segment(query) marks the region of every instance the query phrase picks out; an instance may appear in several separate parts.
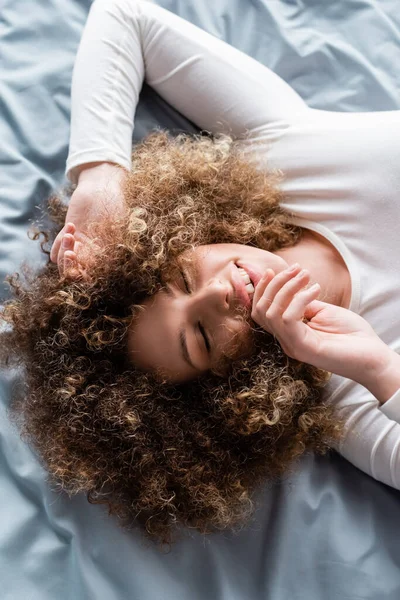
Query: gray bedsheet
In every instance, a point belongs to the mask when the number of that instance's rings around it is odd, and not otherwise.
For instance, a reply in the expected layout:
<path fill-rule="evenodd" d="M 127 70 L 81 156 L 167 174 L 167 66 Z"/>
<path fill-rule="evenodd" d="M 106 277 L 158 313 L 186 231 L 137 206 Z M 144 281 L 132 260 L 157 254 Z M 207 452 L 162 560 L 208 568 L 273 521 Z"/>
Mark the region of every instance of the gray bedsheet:
<path fill-rule="evenodd" d="M 192 531 L 165 556 L 143 542 L 139 534 L 124 533 L 102 507 L 89 505 L 83 495 L 71 499 L 48 486 L 45 470 L 8 421 L 6 412 L 11 388 L 19 378 L 18 372 L 8 372 L 0 376 L 0 600 L 239 600 L 337 600 L 398 600 L 400 596 L 400 492 L 370 478 L 334 452 L 327 457 L 303 456 L 295 474 L 259 492 L 259 506 L 251 524 L 235 536 L 228 532 L 204 538 Z M 212 0 L 159 0 L 159 4 L 246 52 L 276 71 L 314 108 L 345 111 L 400 109 L 400 15 L 398 0 Z M 69 131 L 70 83 L 75 52 L 90 5 L 89 0 L 0 0 L 0 301 L 10 294 L 3 277 L 17 269 L 24 258 L 38 265 L 46 259 L 26 234 L 30 221 L 38 216 L 42 199 L 63 183 Z M 145 85 L 138 106 L 134 138 L 138 141 L 155 126 L 197 131 Z"/>

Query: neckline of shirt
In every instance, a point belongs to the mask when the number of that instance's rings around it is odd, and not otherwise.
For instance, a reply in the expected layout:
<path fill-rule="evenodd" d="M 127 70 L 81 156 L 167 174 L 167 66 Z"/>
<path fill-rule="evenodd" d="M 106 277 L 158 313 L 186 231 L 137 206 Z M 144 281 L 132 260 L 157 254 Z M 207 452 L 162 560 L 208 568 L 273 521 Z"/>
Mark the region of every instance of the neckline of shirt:
<path fill-rule="evenodd" d="M 342 258 L 349 272 L 351 281 L 351 296 L 349 310 L 350 310 L 358 314 L 360 307 L 360 290 L 361 286 L 359 269 L 351 253 L 343 241 L 339 237 L 337 234 L 324 225 L 301 217 L 291 216 L 289 221 L 293 224 L 314 231 L 318 233 L 328 240 L 336 249 Z"/>

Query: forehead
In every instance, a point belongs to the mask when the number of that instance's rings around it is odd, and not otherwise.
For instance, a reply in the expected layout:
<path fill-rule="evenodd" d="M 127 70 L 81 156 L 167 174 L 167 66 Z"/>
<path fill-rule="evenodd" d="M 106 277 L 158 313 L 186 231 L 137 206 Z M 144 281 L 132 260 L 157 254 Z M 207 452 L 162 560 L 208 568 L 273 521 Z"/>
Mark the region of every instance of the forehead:
<path fill-rule="evenodd" d="M 202 256 L 204 259 L 204 254 L 200 255 L 197 248 L 195 250 L 189 249 L 175 257 L 171 258 L 169 262 L 165 264 L 162 270 L 162 279 L 166 278 L 165 282 L 177 276 L 177 270 L 184 269 L 188 269 L 193 276 L 193 277 L 197 279 L 201 269 Z"/>
<path fill-rule="evenodd" d="M 190 266 L 194 272 L 198 272 L 202 260 L 206 259 L 206 256 L 209 251 L 206 251 L 204 246 L 200 246 L 193 249 L 189 249 L 184 252 L 177 257 L 177 262 L 181 265 Z"/>
<path fill-rule="evenodd" d="M 189 248 L 179 255 L 176 259 L 177 264 L 183 266 L 190 266 L 193 273 L 198 273 L 201 269 L 202 265 L 208 261 L 218 257 L 221 258 L 225 253 L 229 255 L 236 245 L 232 244 L 219 243 L 217 244 L 208 244 L 196 246 L 195 248 Z"/>

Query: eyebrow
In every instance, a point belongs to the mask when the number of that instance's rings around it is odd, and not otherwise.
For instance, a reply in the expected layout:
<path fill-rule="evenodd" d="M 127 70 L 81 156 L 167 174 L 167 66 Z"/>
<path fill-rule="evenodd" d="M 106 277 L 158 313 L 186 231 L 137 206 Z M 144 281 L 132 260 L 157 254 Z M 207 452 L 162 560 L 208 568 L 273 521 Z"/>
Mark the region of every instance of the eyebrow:
<path fill-rule="evenodd" d="M 179 334 L 178 336 L 180 345 L 181 355 L 184 361 L 192 368 L 197 371 L 200 370 L 195 366 L 191 360 L 188 350 L 186 334 L 184 326 L 179 330 Z M 172 298 L 176 296 L 168 284 L 165 284 L 164 289 L 168 296 Z"/>

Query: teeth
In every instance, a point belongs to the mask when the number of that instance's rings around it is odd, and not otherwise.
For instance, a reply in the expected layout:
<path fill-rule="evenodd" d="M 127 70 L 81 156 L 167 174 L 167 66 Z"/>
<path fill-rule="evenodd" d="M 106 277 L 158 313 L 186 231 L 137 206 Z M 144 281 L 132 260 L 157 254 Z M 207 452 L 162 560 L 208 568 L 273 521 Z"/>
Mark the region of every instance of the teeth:
<path fill-rule="evenodd" d="M 243 268 L 238 267 L 238 269 L 240 273 L 244 279 L 246 283 L 251 283 L 250 277 L 249 276 Z"/>
<path fill-rule="evenodd" d="M 243 268 L 239 267 L 238 268 L 238 269 L 245 282 L 245 287 L 248 293 L 249 294 L 250 294 L 254 293 L 255 289 L 248 274 L 247 273 Z"/>
<path fill-rule="evenodd" d="M 247 283 L 245 287 L 247 291 L 250 295 L 250 293 L 254 293 L 255 289 L 254 287 L 250 282 L 248 285 Z"/>

